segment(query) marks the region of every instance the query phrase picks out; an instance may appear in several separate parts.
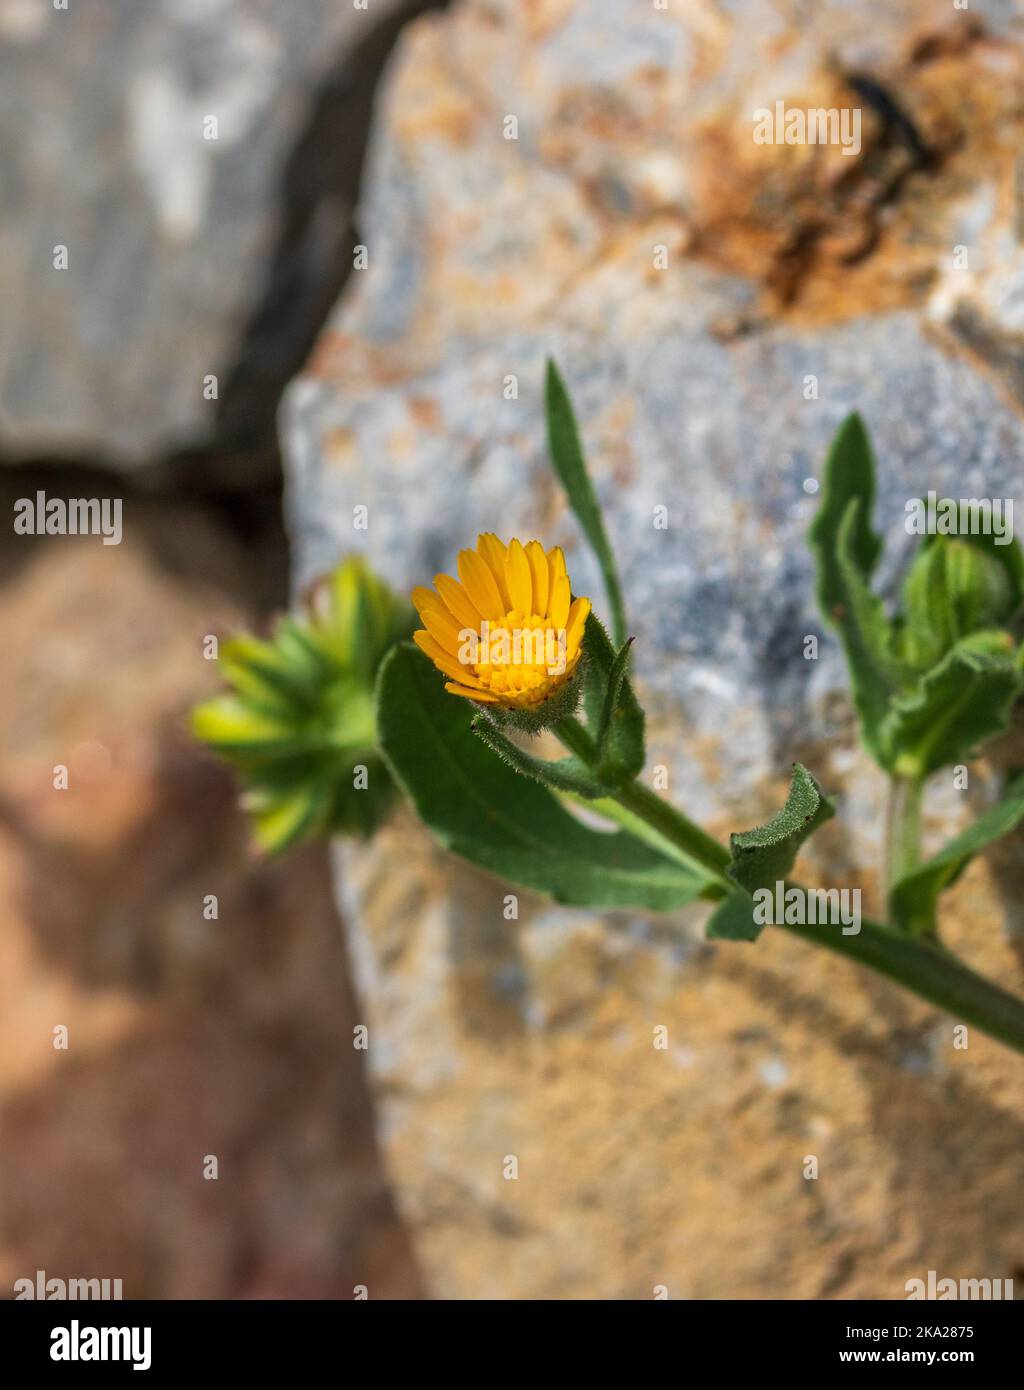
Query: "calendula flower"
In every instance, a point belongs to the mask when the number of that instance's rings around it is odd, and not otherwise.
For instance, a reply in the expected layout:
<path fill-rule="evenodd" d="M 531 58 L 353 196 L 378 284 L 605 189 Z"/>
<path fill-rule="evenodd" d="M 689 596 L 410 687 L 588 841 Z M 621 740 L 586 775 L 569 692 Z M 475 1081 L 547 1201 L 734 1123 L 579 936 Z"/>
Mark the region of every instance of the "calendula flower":
<path fill-rule="evenodd" d="M 546 552 L 536 539 L 525 545 L 514 538 L 507 545 L 491 532 L 479 536 L 476 549 L 464 549 L 458 555 L 458 580 L 442 573 L 434 577 L 435 591 L 419 586 L 411 595 L 424 627 L 412 634 L 416 643 L 448 679 L 445 690 L 487 707 L 490 713 L 520 715 L 512 721 L 526 728 L 538 728 L 572 711 L 576 702 L 583 633 L 591 605 L 588 598 L 572 598 L 563 552 L 558 546 Z"/>

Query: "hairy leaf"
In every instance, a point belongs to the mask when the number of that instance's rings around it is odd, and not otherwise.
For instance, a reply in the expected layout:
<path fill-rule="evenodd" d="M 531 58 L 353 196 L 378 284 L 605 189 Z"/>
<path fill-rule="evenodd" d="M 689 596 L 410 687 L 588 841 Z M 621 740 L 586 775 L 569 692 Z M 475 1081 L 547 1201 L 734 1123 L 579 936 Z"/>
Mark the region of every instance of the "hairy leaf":
<path fill-rule="evenodd" d="M 398 645 L 383 663 L 378 680 L 378 726 L 383 752 L 397 781 L 404 787 L 421 818 L 443 846 L 500 877 L 548 894 L 561 903 L 599 907 L 630 907 L 666 912 L 703 895 L 706 880 L 622 831 L 606 835 L 580 824 L 546 788 L 525 778 L 501 761 L 471 730 L 472 712 L 444 692 L 442 681 L 428 659 L 413 646 Z"/>
<path fill-rule="evenodd" d="M 644 715 L 627 675 L 629 643 L 616 655 L 605 629 L 592 612 L 587 618 L 583 641 L 586 664 L 584 675 L 584 700 L 588 729 L 595 743 L 598 761 L 598 779 L 610 786 L 619 786 L 635 777 L 643 767 L 645 755 Z"/>
<path fill-rule="evenodd" d="M 612 624 L 617 646 L 625 641 L 627 628 L 622 592 L 615 561 L 595 492 L 587 470 L 574 412 L 566 386 L 554 362 L 550 358 L 547 363 L 545 400 L 549 450 L 553 464 L 565 490 L 570 504 L 600 565 L 612 615 Z"/>
<path fill-rule="evenodd" d="M 719 939 L 735 941 L 755 941 L 765 926 L 755 921 L 753 915 L 755 904 L 751 896 L 744 892 L 735 892 L 728 895 L 717 907 L 709 919 L 706 928 L 706 936 L 710 939 Z"/>
<path fill-rule="evenodd" d="M 843 421 L 833 440 L 826 460 L 821 500 L 808 536 L 816 560 L 818 602 L 827 621 L 833 621 L 834 610 L 847 602 L 847 584 L 840 570 L 838 541 L 840 529 L 853 500 L 859 503 L 854 526 L 847 543 L 849 560 L 865 580 L 872 574 L 881 552 L 881 539 L 870 529 L 875 490 L 875 464 L 868 434 L 859 414 L 854 412 Z"/>
<path fill-rule="evenodd" d="M 532 755 L 504 735 L 483 713 L 472 722 L 471 729 L 499 757 L 517 772 L 555 790 L 571 793 L 589 799 L 605 796 L 608 790 L 596 782 L 587 765 L 575 756 L 553 760 L 547 760 Z"/>
<path fill-rule="evenodd" d="M 773 888 L 777 880 L 785 880 L 804 841 L 825 821 L 834 816 L 834 805 L 822 792 L 818 782 L 804 766 L 798 763 L 793 766 L 791 785 L 785 805 L 776 816 L 762 826 L 730 836 L 730 844 L 733 860 L 728 872 L 730 877 L 751 895 L 761 888 Z"/>
<path fill-rule="evenodd" d="M 940 662 L 920 678 L 914 690 L 895 699 L 883 731 L 893 769 L 900 775 L 923 778 L 940 767 L 964 762 L 974 755 L 980 744 L 1007 729 L 1011 707 L 1024 685 L 1024 674 L 1015 658 L 1011 639 L 1002 632 L 980 632 L 958 642 Z"/>

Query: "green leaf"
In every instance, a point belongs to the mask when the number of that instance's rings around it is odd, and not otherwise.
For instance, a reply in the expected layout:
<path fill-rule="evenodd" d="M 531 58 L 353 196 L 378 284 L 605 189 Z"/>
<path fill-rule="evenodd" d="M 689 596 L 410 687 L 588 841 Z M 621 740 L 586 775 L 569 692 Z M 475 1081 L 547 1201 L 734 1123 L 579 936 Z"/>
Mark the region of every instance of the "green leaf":
<path fill-rule="evenodd" d="M 881 553 L 881 540 L 870 527 L 875 490 L 875 466 L 869 438 L 858 414 L 848 416 L 834 438 L 825 465 L 822 498 L 807 537 L 815 559 L 818 603 L 825 621 L 837 630 L 846 656 L 854 702 L 865 747 L 882 767 L 889 767 L 881 729 L 892 697 L 899 686 L 902 673 L 894 658 L 895 632 L 881 601 L 871 590 L 870 577 Z"/>
<path fill-rule="evenodd" d="M 920 678 L 914 691 L 895 698 L 883 732 L 893 767 L 897 774 L 921 779 L 940 767 L 968 761 L 983 743 L 1008 728 L 1011 707 L 1024 685 L 1024 676 L 1016 660 L 1011 639 L 1001 632 L 980 632 L 959 641 L 938 664 Z"/>
<path fill-rule="evenodd" d="M 195 735 L 226 756 L 237 754 L 266 754 L 275 752 L 283 756 L 304 751 L 310 747 L 309 737 L 294 725 L 276 719 L 233 696 L 226 695 L 212 698 L 192 710 L 191 724 Z"/>
<path fill-rule="evenodd" d="M 715 901 L 727 895 L 727 891 L 720 877 L 711 874 L 703 864 L 685 853 L 675 844 L 640 816 L 623 806 L 618 800 L 608 797 L 593 800 L 568 792 L 558 794 L 565 802 L 584 807 L 590 812 L 626 830 L 634 837 L 652 846 L 663 855 L 679 862 L 692 873 L 696 873 L 705 880 L 706 887 L 701 896 Z"/>
<path fill-rule="evenodd" d="M 902 589 L 906 625 L 902 638 L 908 664 L 920 672 L 938 664 L 956 642 L 978 631 L 1002 630 L 1010 625 L 1021 604 L 1020 552 L 1017 544 L 997 546 L 993 536 L 967 534 L 962 536 L 927 535 L 904 578 Z"/>
<path fill-rule="evenodd" d="M 612 787 L 618 787 L 631 780 L 641 771 L 645 760 L 644 715 L 627 675 L 630 644 L 625 642 L 617 656 L 603 626 L 591 612 L 586 619 L 583 642 L 586 665 L 584 673 L 584 701 L 588 730 L 595 743 L 596 773 L 598 780 Z"/>
<path fill-rule="evenodd" d="M 706 926 L 706 936 L 710 939 L 719 939 L 737 941 L 755 941 L 763 929 L 764 923 L 755 922 L 753 915 L 755 905 L 751 896 L 743 892 L 735 892 L 728 895 L 713 912 Z"/>
<path fill-rule="evenodd" d="M 847 543 L 848 559 L 865 580 L 872 574 L 881 552 L 882 540 L 870 529 L 875 490 L 875 464 L 869 437 L 860 415 L 854 412 L 845 419 L 834 438 L 826 460 L 821 501 L 807 537 L 816 558 L 818 603 L 827 621 L 833 621 L 834 610 L 847 602 L 847 583 L 840 570 L 838 537 L 852 500 L 859 503 L 855 522 Z"/>
<path fill-rule="evenodd" d="M 407 792 L 421 818 L 443 846 L 500 877 L 547 894 L 561 903 L 597 907 L 626 907 L 667 912 L 702 895 L 706 880 L 622 832 L 605 834 L 589 829 L 573 818 L 547 789 L 523 777 L 499 759 L 471 730 L 472 711 L 444 691 L 443 682 L 429 660 L 414 646 L 403 644 L 394 648 L 381 667 L 378 679 L 378 726 L 383 752 L 396 780 Z"/>
<path fill-rule="evenodd" d="M 729 843 L 733 858 L 728 875 L 751 895 L 761 888 L 773 888 L 777 880 L 785 880 L 803 843 L 820 824 L 834 816 L 834 805 L 822 792 L 818 782 L 804 766 L 798 763 L 793 766 L 791 784 L 786 803 L 777 815 L 760 827 L 731 835 Z"/>
<path fill-rule="evenodd" d="M 596 782 L 587 765 L 575 756 L 554 760 L 546 760 L 532 755 L 506 737 L 483 713 L 471 723 L 471 729 L 494 753 L 517 772 L 555 790 L 590 799 L 606 796 L 609 790 Z"/>
<path fill-rule="evenodd" d="M 270 797 L 258 790 L 251 792 L 247 804 L 253 815 L 255 837 L 260 847 L 269 854 L 280 853 L 310 834 L 315 834 L 322 827 L 329 808 L 330 790 L 323 782 L 298 786 L 285 796 L 277 795 Z"/>
<path fill-rule="evenodd" d="M 1014 537 L 1000 543 L 993 533 L 967 531 L 956 538 L 977 548 L 1002 566 L 1009 590 L 1011 615 L 1019 610 L 1024 600 L 1024 554 L 1018 541 Z M 946 538 L 937 536 L 928 536 L 922 545 L 934 544 Z"/>
<path fill-rule="evenodd" d="M 890 892 L 890 906 L 897 925 L 911 935 L 930 936 L 935 934 L 937 922 L 937 904 L 940 893 L 953 884 L 973 857 L 987 846 L 1013 830 L 1024 818 L 1024 775 L 1018 775 L 1010 785 L 1001 801 L 983 814 L 967 829 L 948 843 L 939 853 L 919 865 L 895 884 Z"/>
<path fill-rule="evenodd" d="M 246 698 L 253 698 L 259 703 L 290 708 L 294 705 L 306 708 L 315 702 L 319 681 L 310 677 L 308 664 L 304 661 L 300 669 L 295 666 L 277 644 L 245 633 L 222 642 L 218 664 L 224 679 Z"/>
<path fill-rule="evenodd" d="M 882 727 L 899 682 L 899 672 L 891 657 L 895 636 L 881 601 L 872 591 L 866 575 L 855 558 L 862 500 L 854 497 L 850 502 L 834 536 L 834 551 L 828 560 L 829 594 L 842 596 L 823 615 L 838 631 L 848 666 L 853 700 L 865 746 L 881 767 L 888 767 L 887 752 L 882 734 Z"/>
<path fill-rule="evenodd" d="M 609 756 L 611 737 L 614 721 L 620 710 L 631 647 L 634 639 L 630 637 L 621 647 L 612 664 L 596 737 L 596 752 L 599 763 Z"/>
<path fill-rule="evenodd" d="M 620 646 L 625 641 L 627 630 L 623 598 L 616 565 L 599 506 L 586 466 L 574 412 L 565 384 L 553 361 L 548 358 L 545 389 L 545 401 L 549 449 L 553 464 L 565 490 L 570 504 L 600 565 L 612 615 L 612 623 L 616 644 Z"/>
<path fill-rule="evenodd" d="M 376 747 L 374 671 L 397 630 L 409 631 L 412 612 L 372 575 L 363 560 L 354 556 L 313 588 L 305 614 L 280 619 L 268 641 L 246 633 L 222 643 L 218 669 L 234 693 L 204 702 L 192 712 L 193 731 L 239 772 L 254 819 L 256 838 L 265 850 L 278 851 L 306 835 L 342 833 L 366 835 L 379 825 L 397 792 Z M 353 773 L 356 766 L 367 768 L 367 782 L 354 785 Z"/>

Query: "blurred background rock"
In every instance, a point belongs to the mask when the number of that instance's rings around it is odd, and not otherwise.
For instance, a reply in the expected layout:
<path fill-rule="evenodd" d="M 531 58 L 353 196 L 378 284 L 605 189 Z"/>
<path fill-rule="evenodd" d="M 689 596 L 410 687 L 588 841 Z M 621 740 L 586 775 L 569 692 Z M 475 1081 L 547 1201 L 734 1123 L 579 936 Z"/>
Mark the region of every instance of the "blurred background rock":
<path fill-rule="evenodd" d="M 269 614 L 293 592 L 358 545 L 396 585 L 429 579 L 480 528 L 564 542 L 579 591 L 599 588 L 544 461 L 539 383 L 550 351 L 571 383 L 632 606 L 640 686 L 651 711 L 652 761 L 670 766 L 672 791 L 724 832 L 768 810 L 798 756 L 846 794 L 809 870 L 877 896 L 879 783 L 855 749 L 835 648 L 805 663 L 802 635 L 818 631 L 802 535 L 814 503 L 803 489 L 845 411 L 861 407 L 878 442 L 889 590 L 906 555 L 901 502 L 927 488 L 1010 494 L 1020 477 L 1022 385 L 1021 7 L 993 0 L 964 14 L 921 0 L 885 4 L 465 0 L 408 22 L 419 6 L 181 0 L 145 6 L 82 0 L 66 13 L 0 0 L 4 118 L 0 428 L 5 501 L 29 494 L 125 496 L 125 543 L 9 537 L 0 554 L 9 659 L 0 711 L 6 748 L 0 867 L 5 883 L 0 1276 L 108 1274 L 136 1294 L 370 1296 L 621 1297 L 901 1297 L 911 1276 L 1024 1277 L 1019 1175 L 1024 1099 L 1020 1060 L 978 1036 L 954 1052 L 950 1024 L 887 985 L 769 933 L 754 949 L 704 944 L 699 923 L 565 912 L 523 897 L 519 925 L 503 920 L 503 886 L 445 860 L 406 815 L 371 845 L 334 854 L 335 894 L 319 850 L 270 867 L 251 863 L 230 780 L 187 742 L 182 714 L 216 682 L 201 637 Z M 1024 990 L 1015 926 L 1022 859 L 1019 840 L 965 877 L 952 899 L 951 940 L 980 969 Z M 862 150 L 754 145 L 752 112 L 780 98 L 792 106 L 863 107 Z M 962 813 L 950 794 L 936 801 L 927 832 L 947 834 Z M 367 1078 L 350 1043 L 353 1020 L 370 1023 Z M 334 897 L 340 905 L 359 1001 L 348 990 Z M 291 556 L 282 530 L 278 405 L 281 419 Z M 71 791 L 50 789 L 56 761 L 72 766 Z M 205 1153 L 221 1154 L 220 1181 L 201 1181 Z M 51 1049 L 54 1023 L 72 1029 L 68 1053 Z M 370 506 L 370 532 L 351 529 L 355 504 Z M 69 246 L 70 271 L 51 269 L 55 244 Z M 220 894 L 219 921 L 202 920 L 208 892 Z M 357 241 L 370 261 L 345 284 Z M 669 531 L 651 530 L 656 504 L 669 507 Z M 219 114 L 219 141 L 202 140 L 206 115 Z"/>
<path fill-rule="evenodd" d="M 375 1296 L 418 1297 L 420 1280 L 383 1172 L 353 1028 L 358 1021 L 321 848 L 271 866 L 253 861 L 231 778 L 190 742 L 183 717 L 218 681 L 202 652 L 203 636 L 261 622 L 287 601 L 288 571 L 275 414 L 281 390 L 303 360 L 352 263 L 356 198 L 377 80 L 406 20 L 429 5 L 376 0 L 364 12 L 343 1 L 77 0 L 65 12 L 21 0 L 0 0 L 0 168 L 4 211 L 0 229 L 0 491 L 7 516 L 20 496 L 124 498 L 124 543 L 105 548 L 98 538 L 4 536 L 0 544 L 4 649 L 0 712 L 4 758 L 0 827 L 3 929 L 0 938 L 0 1290 L 24 1275 L 121 1277 L 126 1297 L 350 1297 L 361 1283 Z M 52 767 L 68 764 L 69 791 L 54 792 Z M 219 1156 L 219 1181 L 202 1179 L 204 1154 Z M 53 1050 L 54 1025 L 69 1028 L 68 1051 Z M 203 898 L 218 895 L 219 919 L 203 920 Z M 68 246 L 69 270 L 54 270 L 54 246 Z M 218 116 L 218 139 L 202 138 L 207 115 Z"/>

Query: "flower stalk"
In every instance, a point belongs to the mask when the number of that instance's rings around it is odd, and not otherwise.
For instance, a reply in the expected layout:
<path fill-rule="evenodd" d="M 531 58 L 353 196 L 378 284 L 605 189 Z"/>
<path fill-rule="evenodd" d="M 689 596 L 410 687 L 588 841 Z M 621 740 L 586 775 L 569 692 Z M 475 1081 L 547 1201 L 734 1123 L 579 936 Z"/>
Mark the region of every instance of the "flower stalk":
<path fill-rule="evenodd" d="M 833 928 L 779 922 L 778 926 L 805 941 L 827 949 L 895 981 L 960 1022 L 971 1025 L 1024 1054 L 1024 1003 L 966 966 L 936 942 L 912 938 L 885 924 L 862 918 L 858 934 L 845 935 Z M 730 859 L 728 850 L 667 801 L 636 780 L 616 793 L 614 800 L 728 888 L 724 870 Z M 900 788 L 899 815 L 900 835 L 906 835 L 907 853 L 913 828 L 919 821 L 921 784 L 908 782 Z M 579 757 L 585 757 L 590 736 L 573 720 L 558 726 L 556 732 L 567 747 Z"/>

